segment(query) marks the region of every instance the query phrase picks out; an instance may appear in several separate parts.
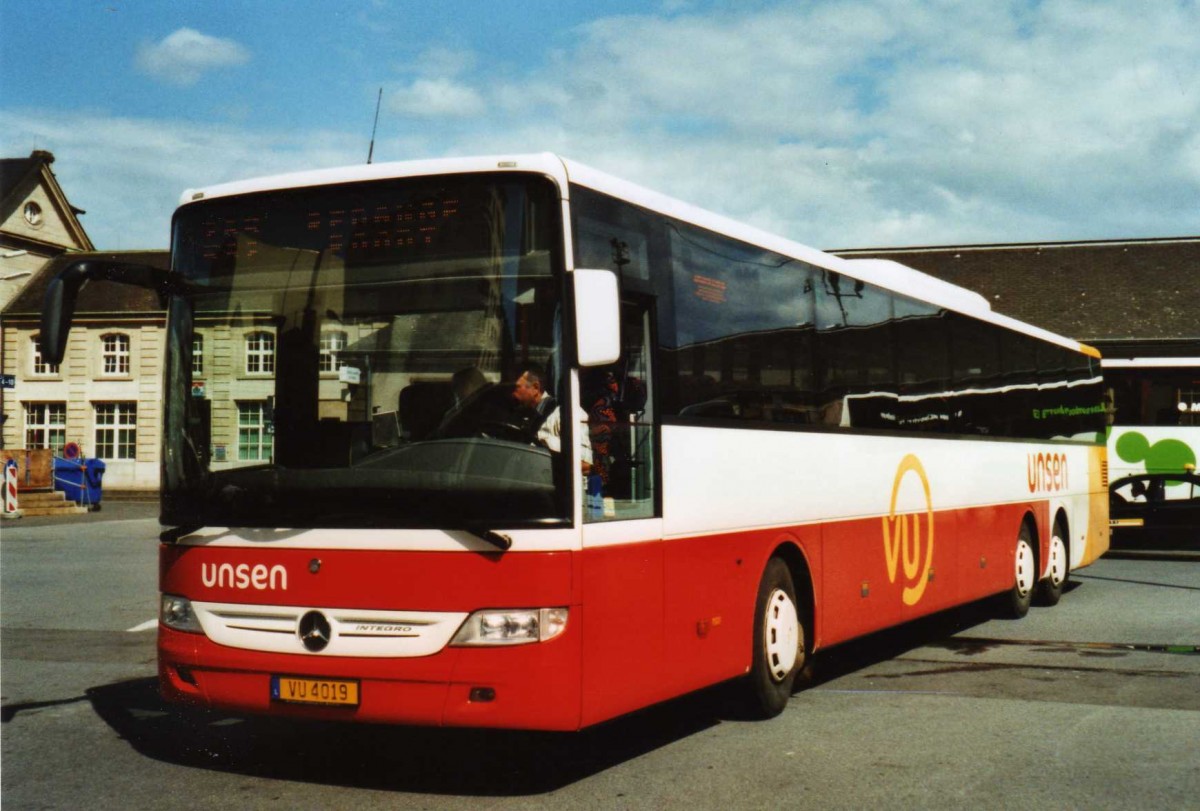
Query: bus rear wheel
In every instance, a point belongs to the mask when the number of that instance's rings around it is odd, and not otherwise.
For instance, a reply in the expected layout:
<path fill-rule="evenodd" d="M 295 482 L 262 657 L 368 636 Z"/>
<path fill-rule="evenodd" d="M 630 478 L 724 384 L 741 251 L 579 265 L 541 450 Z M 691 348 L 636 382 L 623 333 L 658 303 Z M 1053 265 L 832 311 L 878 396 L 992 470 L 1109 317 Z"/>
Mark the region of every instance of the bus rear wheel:
<path fill-rule="evenodd" d="M 1039 583 L 1037 595 L 1039 604 L 1046 606 L 1056 605 L 1060 600 L 1069 579 L 1069 555 L 1065 539 L 1066 533 L 1061 523 L 1056 523 L 1049 543 L 1049 563 L 1047 577 Z"/>
<path fill-rule="evenodd" d="M 756 602 L 753 644 L 753 662 L 749 676 L 747 695 L 752 713 L 763 718 L 775 717 L 782 712 L 790 698 L 797 673 L 805 665 L 805 632 L 798 607 L 793 580 L 788 567 L 781 558 L 771 558 L 760 583 Z"/>
<path fill-rule="evenodd" d="M 1002 596 L 1002 613 L 1005 618 L 1016 619 L 1024 617 L 1028 612 L 1032 601 L 1038 578 L 1036 560 L 1031 531 L 1028 524 L 1023 524 L 1018 535 L 1014 556 L 1014 583 L 1008 592 Z"/>

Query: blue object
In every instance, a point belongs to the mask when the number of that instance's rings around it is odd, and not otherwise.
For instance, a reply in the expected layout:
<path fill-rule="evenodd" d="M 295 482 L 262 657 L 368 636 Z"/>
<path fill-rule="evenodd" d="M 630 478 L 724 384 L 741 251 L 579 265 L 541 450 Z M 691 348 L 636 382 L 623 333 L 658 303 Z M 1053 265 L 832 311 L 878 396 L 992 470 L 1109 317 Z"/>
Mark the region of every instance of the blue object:
<path fill-rule="evenodd" d="M 90 504 L 94 510 L 99 510 L 102 494 L 102 481 L 106 468 L 105 462 L 97 458 L 90 458 L 85 460 L 85 467 L 84 482 Z"/>
<path fill-rule="evenodd" d="M 102 495 L 102 480 L 106 467 L 104 461 L 99 459 L 73 459 L 54 458 L 54 489 L 63 492 L 66 499 L 98 511 Z"/>
<path fill-rule="evenodd" d="M 598 474 L 592 474 L 587 477 L 587 488 L 585 505 L 587 517 L 591 519 L 599 519 L 603 517 L 602 477 Z"/>
<path fill-rule="evenodd" d="M 86 466 L 82 461 L 64 459 L 55 457 L 53 467 L 54 489 L 63 492 L 67 500 L 79 503 L 83 502 L 85 490 L 84 477 Z"/>

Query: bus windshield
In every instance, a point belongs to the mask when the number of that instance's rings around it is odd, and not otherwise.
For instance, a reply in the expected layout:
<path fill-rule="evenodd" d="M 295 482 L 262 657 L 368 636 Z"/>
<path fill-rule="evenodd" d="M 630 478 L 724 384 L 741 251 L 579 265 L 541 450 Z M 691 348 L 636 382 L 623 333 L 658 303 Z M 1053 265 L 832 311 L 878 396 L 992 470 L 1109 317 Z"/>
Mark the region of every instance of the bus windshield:
<path fill-rule="evenodd" d="M 557 190 L 549 180 L 524 175 L 494 174 L 396 180 L 275 191 L 197 201 L 180 207 L 173 224 L 173 266 L 187 281 L 187 292 L 172 300 L 169 320 L 162 522 L 175 525 L 353 527 L 477 527 L 565 521 L 570 514 L 563 459 L 536 439 L 542 415 L 514 398 L 515 381 L 530 368 L 541 377 L 543 390 L 560 401 L 562 227 Z"/>

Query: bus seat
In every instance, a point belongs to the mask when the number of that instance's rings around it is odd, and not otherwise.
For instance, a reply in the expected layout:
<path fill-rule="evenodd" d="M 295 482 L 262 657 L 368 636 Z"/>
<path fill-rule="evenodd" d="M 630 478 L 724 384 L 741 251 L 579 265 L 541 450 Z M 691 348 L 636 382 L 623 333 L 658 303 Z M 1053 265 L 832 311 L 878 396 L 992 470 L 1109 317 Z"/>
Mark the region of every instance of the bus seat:
<path fill-rule="evenodd" d="M 419 441 L 428 437 L 438 426 L 453 402 L 452 390 L 450 382 L 432 382 L 425 381 L 413 383 L 401 390 L 398 401 L 401 434 L 407 441 Z"/>

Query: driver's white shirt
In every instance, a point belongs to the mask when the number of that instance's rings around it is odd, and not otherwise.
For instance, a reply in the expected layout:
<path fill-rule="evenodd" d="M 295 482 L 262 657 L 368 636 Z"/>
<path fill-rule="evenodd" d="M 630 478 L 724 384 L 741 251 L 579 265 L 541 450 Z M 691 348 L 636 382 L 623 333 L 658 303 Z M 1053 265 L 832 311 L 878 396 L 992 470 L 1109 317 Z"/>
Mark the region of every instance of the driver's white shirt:
<path fill-rule="evenodd" d="M 543 421 L 537 432 L 537 441 L 545 446 L 555 453 L 561 452 L 561 410 L 556 406 Z M 548 392 L 544 392 L 538 403 L 539 407 L 551 397 Z"/>
<path fill-rule="evenodd" d="M 561 452 L 561 408 L 556 406 L 542 423 L 537 432 L 537 441 L 554 453 Z M 592 454 L 587 432 L 587 421 L 581 421 L 580 428 L 584 434 L 584 440 L 581 444 L 581 460 L 590 465 L 592 461 Z M 539 404 L 543 402 L 551 395 L 545 392 Z"/>

